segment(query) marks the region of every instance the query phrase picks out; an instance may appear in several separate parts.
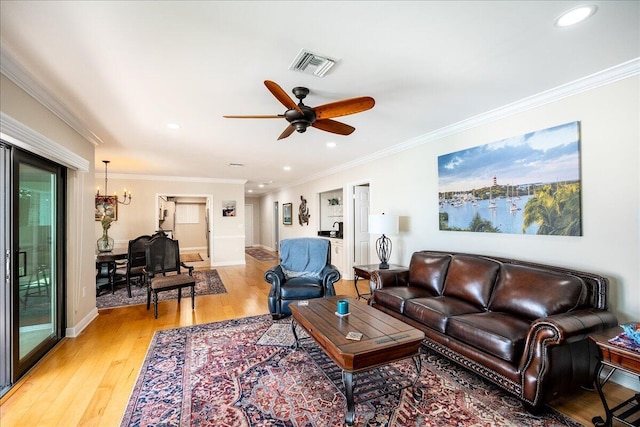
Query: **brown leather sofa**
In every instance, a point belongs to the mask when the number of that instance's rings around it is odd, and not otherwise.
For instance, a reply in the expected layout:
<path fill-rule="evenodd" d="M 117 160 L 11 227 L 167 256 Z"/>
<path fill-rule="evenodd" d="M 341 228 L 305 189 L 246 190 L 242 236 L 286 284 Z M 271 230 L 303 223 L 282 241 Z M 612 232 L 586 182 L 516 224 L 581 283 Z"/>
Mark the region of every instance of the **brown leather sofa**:
<path fill-rule="evenodd" d="M 618 325 L 616 317 L 607 310 L 608 280 L 604 277 L 557 267 L 501 258 L 450 252 L 422 251 L 414 253 L 408 269 L 399 271 L 380 270 L 372 274 L 374 291 L 369 304 L 424 331 L 426 346 L 490 380 L 518 397 L 529 412 L 537 413 L 543 404 L 579 386 L 592 387 L 598 351 L 588 338 L 589 334 Z"/>

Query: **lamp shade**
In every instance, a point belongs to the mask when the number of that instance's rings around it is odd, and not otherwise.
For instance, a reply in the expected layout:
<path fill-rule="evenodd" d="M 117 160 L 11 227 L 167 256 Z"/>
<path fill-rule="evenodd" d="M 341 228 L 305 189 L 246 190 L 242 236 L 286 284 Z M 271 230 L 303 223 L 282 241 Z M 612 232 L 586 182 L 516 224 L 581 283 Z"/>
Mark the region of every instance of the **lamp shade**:
<path fill-rule="evenodd" d="M 369 233 L 371 234 L 375 234 L 394 235 L 399 233 L 399 217 L 396 215 L 391 215 L 381 214 L 379 215 L 369 215 L 368 219 Z"/>

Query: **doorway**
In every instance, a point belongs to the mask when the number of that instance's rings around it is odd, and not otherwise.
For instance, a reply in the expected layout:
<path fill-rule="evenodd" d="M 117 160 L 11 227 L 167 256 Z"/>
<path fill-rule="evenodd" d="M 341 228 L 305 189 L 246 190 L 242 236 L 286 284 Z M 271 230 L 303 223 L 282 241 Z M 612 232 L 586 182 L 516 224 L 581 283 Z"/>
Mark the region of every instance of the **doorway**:
<path fill-rule="evenodd" d="M 157 231 L 162 231 L 171 238 L 179 240 L 180 252 L 196 252 L 200 254 L 202 265 L 210 265 L 213 252 L 211 234 L 213 229 L 211 212 L 212 196 L 204 195 L 170 194 L 162 193 L 156 195 L 156 203 L 155 212 Z"/>
<path fill-rule="evenodd" d="M 3 298 L 0 307 L 0 321 L 2 328 L 2 338 L 0 352 L 3 361 L 0 376 L 0 388 L 4 390 L 14 383 L 50 350 L 64 336 L 65 324 L 64 278 L 65 254 L 65 198 L 66 168 L 50 161 L 9 145 L 0 142 L 1 154 L 0 159 L 3 212 L 8 213 L 2 217 L 2 252 L 5 256 L 7 276 L 1 275 Z"/>
<path fill-rule="evenodd" d="M 353 210 L 354 214 L 353 222 L 354 238 L 353 255 L 354 265 L 365 265 L 369 264 L 370 243 L 369 245 L 370 236 L 368 230 L 368 218 L 370 211 L 370 197 L 369 184 L 357 185 L 353 187 L 353 202 L 354 206 Z"/>

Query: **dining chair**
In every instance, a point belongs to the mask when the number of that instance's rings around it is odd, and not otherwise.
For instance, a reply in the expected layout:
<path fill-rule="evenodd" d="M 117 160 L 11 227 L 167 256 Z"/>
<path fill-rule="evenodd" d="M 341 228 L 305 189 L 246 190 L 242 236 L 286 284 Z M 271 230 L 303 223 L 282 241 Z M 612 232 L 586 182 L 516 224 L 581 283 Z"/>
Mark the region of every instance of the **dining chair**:
<path fill-rule="evenodd" d="M 125 276 L 128 295 L 130 299 L 132 296 L 131 287 L 132 279 L 137 279 L 142 286 L 145 282 L 145 276 L 144 268 L 146 265 L 146 260 L 145 245 L 152 237 L 148 235 L 142 235 L 134 239 L 128 241 L 128 245 L 127 258 L 123 264 L 118 265 L 116 272 L 117 275 Z"/>
<path fill-rule="evenodd" d="M 154 304 L 154 317 L 158 318 L 158 293 L 177 289 L 178 293 L 178 304 L 180 304 L 181 298 L 182 288 L 189 287 L 191 291 L 192 310 L 195 308 L 195 279 L 193 276 L 194 267 L 188 266 L 180 261 L 179 241 L 163 236 L 157 236 L 150 239 L 145 245 L 146 263 L 144 270 L 146 275 L 147 289 L 147 310 L 149 309 L 152 295 Z M 188 270 L 185 274 L 183 269 Z"/>

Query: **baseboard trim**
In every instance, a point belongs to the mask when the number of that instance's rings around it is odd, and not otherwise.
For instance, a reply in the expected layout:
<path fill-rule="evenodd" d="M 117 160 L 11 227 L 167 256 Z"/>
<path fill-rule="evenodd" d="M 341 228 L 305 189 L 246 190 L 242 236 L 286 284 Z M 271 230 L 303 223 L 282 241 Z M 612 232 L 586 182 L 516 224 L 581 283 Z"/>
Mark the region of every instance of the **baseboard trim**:
<path fill-rule="evenodd" d="M 236 260 L 238 261 L 218 262 L 212 262 L 211 266 L 214 267 L 232 266 L 235 265 L 245 265 L 247 261 L 243 260 Z"/>
<path fill-rule="evenodd" d="M 66 328 L 66 337 L 73 338 L 79 336 L 82 331 L 99 315 L 97 307 L 95 308 L 86 316 L 74 327 Z"/>

